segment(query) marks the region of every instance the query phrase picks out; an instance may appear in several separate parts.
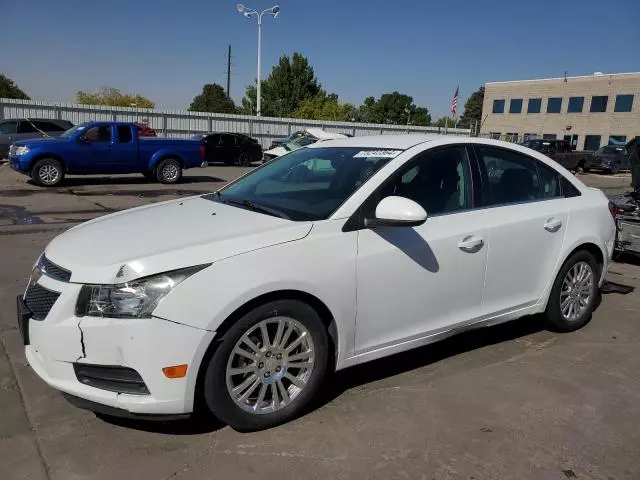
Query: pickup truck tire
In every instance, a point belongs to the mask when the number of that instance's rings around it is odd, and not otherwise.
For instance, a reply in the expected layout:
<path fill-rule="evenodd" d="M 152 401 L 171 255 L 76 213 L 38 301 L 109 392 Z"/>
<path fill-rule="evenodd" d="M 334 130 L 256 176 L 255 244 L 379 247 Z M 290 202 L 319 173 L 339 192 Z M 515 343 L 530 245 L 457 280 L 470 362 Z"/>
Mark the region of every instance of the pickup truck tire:
<path fill-rule="evenodd" d="M 172 158 L 168 158 L 161 161 L 158 165 L 156 169 L 156 177 L 158 181 L 163 184 L 174 184 L 179 182 L 182 176 L 182 167 L 179 161 Z"/>
<path fill-rule="evenodd" d="M 31 170 L 30 175 L 33 180 L 39 185 L 49 187 L 58 185 L 63 181 L 65 174 L 63 166 L 57 159 L 45 158 L 37 161 Z"/>
<path fill-rule="evenodd" d="M 251 163 L 250 161 L 249 154 L 246 152 L 241 152 L 238 158 L 238 164 L 241 166 L 246 166 L 250 164 Z"/>

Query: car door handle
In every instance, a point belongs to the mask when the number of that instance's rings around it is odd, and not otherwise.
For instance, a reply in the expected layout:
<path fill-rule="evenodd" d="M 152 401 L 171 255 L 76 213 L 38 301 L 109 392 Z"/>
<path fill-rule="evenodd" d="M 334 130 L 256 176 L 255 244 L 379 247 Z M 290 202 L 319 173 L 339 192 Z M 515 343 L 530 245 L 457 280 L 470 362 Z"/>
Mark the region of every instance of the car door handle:
<path fill-rule="evenodd" d="M 563 222 L 554 218 L 550 218 L 544 225 L 544 228 L 548 231 L 553 233 L 558 231 L 561 227 Z"/>
<path fill-rule="evenodd" d="M 474 253 L 478 251 L 482 248 L 484 244 L 484 240 L 482 238 L 471 235 L 466 237 L 458 243 L 458 248 L 466 252 L 470 253 Z"/>

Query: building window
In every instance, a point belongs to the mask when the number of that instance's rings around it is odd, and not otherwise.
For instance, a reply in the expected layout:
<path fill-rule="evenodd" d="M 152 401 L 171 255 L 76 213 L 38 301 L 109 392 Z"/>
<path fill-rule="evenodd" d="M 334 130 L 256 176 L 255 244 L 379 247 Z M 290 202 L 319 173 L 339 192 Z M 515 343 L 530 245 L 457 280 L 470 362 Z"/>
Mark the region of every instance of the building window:
<path fill-rule="evenodd" d="M 533 133 L 524 133 L 523 137 L 523 141 L 536 139 L 537 137 L 537 135 Z"/>
<path fill-rule="evenodd" d="M 492 112 L 495 113 L 504 113 L 505 99 L 500 99 L 502 100 L 494 100 L 493 103 L 493 108 Z"/>
<path fill-rule="evenodd" d="M 626 141 L 627 137 L 626 136 L 618 135 L 610 135 L 609 138 L 608 145 L 613 145 L 622 146 L 626 145 Z"/>
<path fill-rule="evenodd" d="M 559 113 L 561 112 L 562 104 L 562 97 L 552 97 L 548 99 L 547 112 L 548 113 Z"/>
<path fill-rule="evenodd" d="M 599 135 L 586 135 L 585 137 L 584 150 L 588 150 L 593 151 L 597 150 L 600 148 L 601 136 Z"/>
<path fill-rule="evenodd" d="M 606 112 L 608 100 L 608 96 L 593 96 L 591 102 L 590 112 L 595 113 L 599 113 Z"/>
<path fill-rule="evenodd" d="M 583 110 L 584 101 L 584 97 L 570 97 L 569 99 L 567 112 L 570 113 L 581 113 Z"/>
<path fill-rule="evenodd" d="M 616 112 L 631 112 L 632 110 L 634 95 L 632 94 L 622 94 L 616 96 L 616 100 L 614 110 Z"/>
<path fill-rule="evenodd" d="M 576 150 L 579 136 L 577 135 L 564 135 L 563 139 L 570 142 L 571 148 L 572 150 Z"/>
<path fill-rule="evenodd" d="M 542 100 L 541 98 L 533 98 L 528 100 L 528 109 L 527 113 L 540 113 Z"/>
<path fill-rule="evenodd" d="M 489 138 L 499 140 L 501 137 L 501 133 L 499 132 L 491 132 L 490 131 Z"/>
<path fill-rule="evenodd" d="M 506 135 L 506 141 L 510 142 L 517 143 L 519 134 L 515 132 L 508 132 Z"/>
<path fill-rule="evenodd" d="M 523 100 L 521 99 L 511 99 L 510 102 L 509 113 L 514 113 L 518 114 L 521 113 Z"/>
<path fill-rule="evenodd" d="M 555 140 L 557 139 L 557 135 L 555 134 L 543 134 L 543 140 Z"/>

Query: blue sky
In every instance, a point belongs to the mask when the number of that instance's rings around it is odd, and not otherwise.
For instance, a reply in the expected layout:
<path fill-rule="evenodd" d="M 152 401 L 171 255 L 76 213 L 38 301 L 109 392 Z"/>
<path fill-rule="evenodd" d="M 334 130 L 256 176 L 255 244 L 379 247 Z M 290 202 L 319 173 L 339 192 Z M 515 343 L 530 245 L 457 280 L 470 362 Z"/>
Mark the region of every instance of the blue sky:
<path fill-rule="evenodd" d="M 479 0 L 394 2 L 375 0 L 280 0 L 281 14 L 277 19 L 265 18 L 263 30 L 263 79 L 280 56 L 297 50 L 309 58 L 324 89 L 338 94 L 341 100 L 359 104 L 365 97 L 395 90 L 414 96 L 414 102 L 428 107 L 434 118 L 446 114 L 455 87 L 460 84 L 461 104 L 483 82 L 556 76 L 594 73 L 640 71 L 640 41 L 637 0 L 540 0 L 535 2 Z M 225 54 L 230 43 L 233 50 L 232 98 L 241 100 L 246 85 L 255 79 L 257 25 L 236 13 L 236 0 L 112 0 L 100 1 L 2 0 L 0 39 L 0 70 L 15 80 L 35 100 L 73 101 L 77 90 L 96 90 L 101 86 L 111 86 L 150 97 L 161 108 L 185 109 L 204 83 L 225 83 Z M 264 0 L 246 0 L 247 5 L 258 10 L 274 4 Z"/>

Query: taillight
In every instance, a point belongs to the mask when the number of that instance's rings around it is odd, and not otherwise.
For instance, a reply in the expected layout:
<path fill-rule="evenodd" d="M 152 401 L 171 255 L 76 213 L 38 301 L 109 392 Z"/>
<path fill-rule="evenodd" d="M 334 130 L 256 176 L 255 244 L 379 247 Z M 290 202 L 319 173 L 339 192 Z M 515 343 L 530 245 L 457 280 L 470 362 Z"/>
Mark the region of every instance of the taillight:
<path fill-rule="evenodd" d="M 617 208 L 615 204 L 609 200 L 608 207 L 614 221 L 616 220 L 617 212 Z"/>
<path fill-rule="evenodd" d="M 200 147 L 200 155 L 202 160 L 205 160 L 205 148 L 204 144 L 201 144 Z"/>

